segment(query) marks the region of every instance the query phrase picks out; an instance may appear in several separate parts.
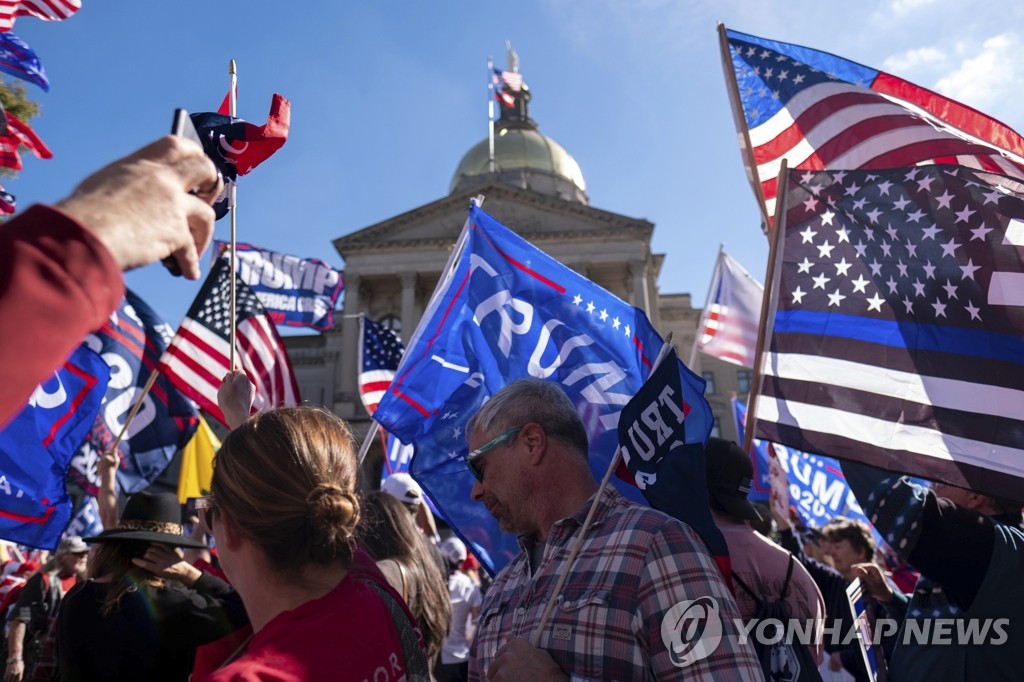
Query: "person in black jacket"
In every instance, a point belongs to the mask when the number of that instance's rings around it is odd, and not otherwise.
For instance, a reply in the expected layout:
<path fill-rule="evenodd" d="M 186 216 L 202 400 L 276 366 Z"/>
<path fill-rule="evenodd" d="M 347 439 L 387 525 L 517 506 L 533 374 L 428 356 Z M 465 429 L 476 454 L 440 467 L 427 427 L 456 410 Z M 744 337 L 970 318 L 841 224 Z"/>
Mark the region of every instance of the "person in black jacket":
<path fill-rule="evenodd" d="M 142 492 L 131 496 L 118 526 L 86 540 L 99 544 L 90 563 L 90 579 L 67 594 L 58 615 L 57 640 L 60 679 L 71 682 L 98 680 L 188 680 L 198 646 L 220 638 L 248 622 L 240 596 L 222 580 L 185 562 L 175 547 L 203 548 L 202 543 L 182 536 L 180 505 L 175 495 L 169 493 L 153 494 Z"/>

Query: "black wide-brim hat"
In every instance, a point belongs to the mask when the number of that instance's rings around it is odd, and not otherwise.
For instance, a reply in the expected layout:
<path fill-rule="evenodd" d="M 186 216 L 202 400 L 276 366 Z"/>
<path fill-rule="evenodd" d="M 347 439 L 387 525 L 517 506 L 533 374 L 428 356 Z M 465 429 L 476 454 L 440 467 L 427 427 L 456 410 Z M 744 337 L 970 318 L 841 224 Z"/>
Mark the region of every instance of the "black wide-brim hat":
<path fill-rule="evenodd" d="M 98 543 L 132 540 L 201 549 L 207 546 L 203 543 L 184 536 L 181 521 L 181 508 L 176 495 L 169 493 L 151 493 L 143 491 L 135 494 L 129 498 L 121 518 L 115 528 L 106 530 L 94 537 L 84 538 L 85 542 Z"/>

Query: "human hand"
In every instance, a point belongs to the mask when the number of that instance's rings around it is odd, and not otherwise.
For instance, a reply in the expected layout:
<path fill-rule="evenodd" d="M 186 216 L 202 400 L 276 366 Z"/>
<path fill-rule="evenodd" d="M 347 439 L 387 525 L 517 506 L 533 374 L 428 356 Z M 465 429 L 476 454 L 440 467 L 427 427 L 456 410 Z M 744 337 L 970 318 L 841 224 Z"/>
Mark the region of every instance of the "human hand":
<path fill-rule="evenodd" d="M 515 638 L 506 643 L 497 653 L 486 671 L 488 682 L 503 682 L 509 680 L 528 680 L 532 682 L 565 681 L 569 679 L 547 651 L 535 647 L 525 639 Z"/>
<path fill-rule="evenodd" d="M 18 659 L 9 661 L 6 666 L 4 678 L 5 682 L 21 682 L 24 674 L 24 661 L 19 657 Z"/>
<path fill-rule="evenodd" d="M 255 387 L 244 372 L 235 370 L 226 374 L 218 391 L 218 405 L 229 427 L 234 430 L 249 418 L 255 397 Z"/>
<path fill-rule="evenodd" d="M 894 596 L 894 592 L 880 569 L 876 564 L 869 562 L 864 563 L 854 564 L 851 568 L 852 573 L 860 579 L 865 591 L 881 603 L 887 603 L 891 602 Z"/>
<path fill-rule="evenodd" d="M 221 190 L 222 181 L 214 165 L 195 142 L 176 136 L 167 136 L 103 168 L 86 178 L 71 195 L 57 204 L 58 208 L 94 234 L 108 249 L 124 270 L 136 268 L 173 255 L 186 278 L 197 279 L 201 275 L 199 257 L 208 245 L 213 232 L 215 215 L 211 205 Z M 198 194 L 189 194 L 195 188 Z"/>
<path fill-rule="evenodd" d="M 132 559 L 133 564 L 149 571 L 159 577 L 169 580 L 177 580 L 189 587 L 195 584 L 201 575 L 201 571 L 185 561 L 179 549 L 160 543 L 151 543 L 142 557 Z"/>
<path fill-rule="evenodd" d="M 113 451 L 108 451 L 99 456 L 96 462 L 97 473 L 101 478 L 117 471 L 121 458 L 119 452 Z"/>

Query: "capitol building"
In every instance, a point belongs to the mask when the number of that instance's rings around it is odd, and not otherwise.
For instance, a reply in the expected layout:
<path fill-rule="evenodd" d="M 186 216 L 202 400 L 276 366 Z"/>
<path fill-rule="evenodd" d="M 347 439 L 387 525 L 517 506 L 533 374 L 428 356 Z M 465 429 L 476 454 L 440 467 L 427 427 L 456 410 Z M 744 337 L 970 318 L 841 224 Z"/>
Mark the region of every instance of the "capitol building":
<path fill-rule="evenodd" d="M 654 223 L 591 206 L 582 169 L 568 151 L 541 131 L 529 113 L 531 94 L 525 86 L 515 97 L 515 108 L 500 106 L 500 118 L 495 121 L 493 166 L 487 137 L 469 149 L 456 165 L 447 196 L 342 235 L 332 242 L 344 261 L 345 301 L 332 329 L 321 335 L 284 338 L 304 402 L 322 405 L 351 423 L 359 440 L 372 424 L 358 393 L 359 313 L 391 327 L 407 341 L 419 322 L 465 222 L 470 199 L 483 194 L 485 212 L 557 260 L 631 304 L 645 310 L 662 337 L 671 332 L 681 360 L 688 361 L 702 311 L 694 306 L 690 293 L 662 293 L 657 286 L 660 271 L 670 255 L 651 252 Z M 737 393 L 745 400 L 752 371 L 699 353 L 693 370 L 708 380 L 706 394 L 716 418 L 715 435 L 736 440 L 730 398 Z M 380 467 L 381 447 L 374 443 L 366 465 Z"/>

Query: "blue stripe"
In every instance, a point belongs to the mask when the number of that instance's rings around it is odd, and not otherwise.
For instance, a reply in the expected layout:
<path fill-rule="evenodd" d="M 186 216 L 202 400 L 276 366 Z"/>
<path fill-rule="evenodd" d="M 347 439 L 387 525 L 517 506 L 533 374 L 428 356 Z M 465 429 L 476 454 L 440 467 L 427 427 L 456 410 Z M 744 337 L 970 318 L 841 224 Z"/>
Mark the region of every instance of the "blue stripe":
<path fill-rule="evenodd" d="M 799 333 L 850 339 L 886 346 L 925 352 L 937 352 L 984 358 L 1024 365 L 1024 338 L 979 330 L 971 330 L 958 327 L 878 320 L 857 316 L 807 311 L 780 311 L 776 313 L 774 329 L 775 333 Z"/>

